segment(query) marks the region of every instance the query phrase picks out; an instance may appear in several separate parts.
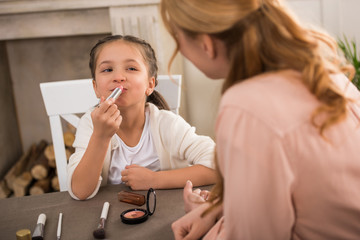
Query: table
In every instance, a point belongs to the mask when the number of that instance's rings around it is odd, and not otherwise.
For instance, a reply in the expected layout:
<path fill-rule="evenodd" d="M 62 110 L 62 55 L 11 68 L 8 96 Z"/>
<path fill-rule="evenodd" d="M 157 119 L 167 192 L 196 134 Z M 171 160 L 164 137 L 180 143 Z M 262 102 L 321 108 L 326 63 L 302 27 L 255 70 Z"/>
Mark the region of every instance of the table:
<path fill-rule="evenodd" d="M 123 211 L 137 206 L 117 201 L 117 193 L 122 190 L 130 191 L 142 194 L 146 196 L 147 191 L 133 191 L 127 186 L 121 184 L 119 185 L 108 185 L 100 188 L 99 192 L 94 198 L 84 201 L 73 200 L 67 192 L 57 192 L 34 196 L 28 196 L 16 198 L 11 198 L 0 200 L 0 239 L 8 240 L 16 239 L 16 231 L 25 228 L 30 229 L 32 234 L 37 222 L 38 216 L 42 213 L 46 214 L 46 221 L 44 233 L 44 239 L 56 239 L 56 235 L 59 213 L 63 213 L 62 229 L 61 240 L 79 240 L 94 239 L 93 232 L 97 227 L 99 222 L 102 209 L 104 202 L 108 201 L 110 205 L 108 216 L 105 225 L 105 230 L 107 239 L 119 239 L 123 240 L 140 239 L 157 239 L 174 239 L 171 227 L 172 222 L 184 215 L 184 208 L 182 196 L 182 189 L 160 190 L 156 190 L 157 200 L 156 212 L 145 222 L 137 225 L 128 225 L 121 222 L 120 215 Z M 210 189 L 209 185 L 201 189 Z M 140 208 L 146 208 L 145 204 Z"/>

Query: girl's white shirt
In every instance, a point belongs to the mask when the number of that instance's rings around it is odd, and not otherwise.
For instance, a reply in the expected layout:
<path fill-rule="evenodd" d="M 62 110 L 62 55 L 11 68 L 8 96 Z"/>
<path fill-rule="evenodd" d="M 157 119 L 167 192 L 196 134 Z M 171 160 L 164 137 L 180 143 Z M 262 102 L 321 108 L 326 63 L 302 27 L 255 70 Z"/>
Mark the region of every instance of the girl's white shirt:
<path fill-rule="evenodd" d="M 177 169 L 199 164 L 210 168 L 214 168 L 215 142 L 209 137 L 195 134 L 195 128 L 191 126 L 179 115 L 177 115 L 170 111 L 164 110 L 159 110 L 154 104 L 148 103 L 146 108 L 149 112 L 149 128 L 156 151 L 159 158 L 160 170 L 164 170 Z M 93 125 L 91 117 L 92 108 L 88 112 L 83 115 L 77 128 L 76 137 L 73 146 L 76 152 L 70 157 L 67 169 L 67 178 L 68 191 L 72 198 L 79 199 L 72 193 L 71 182 L 73 173 L 84 155 L 93 131 Z M 89 199 L 95 196 L 101 185 L 106 185 L 109 179 L 110 167 L 114 152 L 119 147 L 119 143 L 116 139 L 116 133 L 111 140 L 105 156 L 102 172 L 99 178 L 98 184 L 94 192 L 87 198 Z"/>
<path fill-rule="evenodd" d="M 160 163 L 158 154 L 157 154 L 150 130 L 149 110 L 146 108 L 145 117 L 145 122 L 142 134 L 140 139 L 137 145 L 133 147 L 127 146 L 118 135 L 115 135 L 116 139 L 119 143 L 119 147 L 115 149 L 112 158 L 109 171 L 109 176 L 108 180 L 110 184 L 118 184 L 122 183 L 121 178 L 121 171 L 123 171 L 127 165 L 136 164 L 147 168 L 153 171 L 160 171 Z"/>

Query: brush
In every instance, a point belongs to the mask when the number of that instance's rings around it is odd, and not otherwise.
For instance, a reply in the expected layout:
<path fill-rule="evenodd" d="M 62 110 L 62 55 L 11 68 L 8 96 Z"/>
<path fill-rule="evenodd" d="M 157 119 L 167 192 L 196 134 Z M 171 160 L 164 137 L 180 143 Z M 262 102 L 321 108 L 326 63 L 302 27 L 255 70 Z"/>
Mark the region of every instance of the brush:
<path fill-rule="evenodd" d="M 94 230 L 93 235 L 96 239 L 105 239 L 105 221 L 107 217 L 109 208 L 109 202 L 105 202 L 103 206 L 102 212 L 101 213 L 100 222 L 96 230 Z"/>
<path fill-rule="evenodd" d="M 32 240 L 43 240 L 44 238 L 44 228 L 46 220 L 46 215 L 42 213 L 42 214 L 39 215 L 36 227 L 32 236 Z"/>

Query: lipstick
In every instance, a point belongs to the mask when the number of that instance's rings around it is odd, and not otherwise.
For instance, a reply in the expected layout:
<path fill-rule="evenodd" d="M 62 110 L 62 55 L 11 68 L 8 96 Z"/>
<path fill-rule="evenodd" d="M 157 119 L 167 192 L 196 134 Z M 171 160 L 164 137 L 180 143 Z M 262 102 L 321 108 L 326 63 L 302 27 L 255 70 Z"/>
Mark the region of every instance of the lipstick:
<path fill-rule="evenodd" d="M 123 90 L 123 87 L 121 86 L 116 88 L 115 88 L 111 94 L 107 97 L 105 101 L 111 98 L 113 98 L 115 100 L 120 96 Z M 99 107 L 100 106 L 100 102 L 96 105 L 95 106 L 95 107 Z"/>
<path fill-rule="evenodd" d="M 115 100 L 119 97 L 123 90 L 123 87 L 121 86 L 119 87 L 114 89 L 114 91 L 108 96 L 106 100 L 107 100 L 111 98 L 113 98 Z"/>

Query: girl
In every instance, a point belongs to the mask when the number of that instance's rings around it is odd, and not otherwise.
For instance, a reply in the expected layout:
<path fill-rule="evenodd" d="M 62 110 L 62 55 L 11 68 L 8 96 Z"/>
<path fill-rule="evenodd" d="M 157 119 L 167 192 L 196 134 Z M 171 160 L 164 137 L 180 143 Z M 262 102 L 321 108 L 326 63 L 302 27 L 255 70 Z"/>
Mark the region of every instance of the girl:
<path fill-rule="evenodd" d="M 132 36 L 109 36 L 99 41 L 91 51 L 89 64 L 92 75 L 95 93 L 101 100 L 99 107 L 92 109 L 83 116 L 77 129 L 76 138 L 73 145 L 77 151 L 69 158 L 68 171 L 68 181 L 69 193 L 73 198 L 82 200 L 93 197 L 97 192 L 101 184 L 115 184 L 124 183 L 134 190 L 173 188 L 183 187 L 187 179 L 191 179 L 197 185 L 207 185 L 215 182 L 215 174 L 212 166 L 214 147 L 214 142 L 208 137 L 196 135 L 194 129 L 179 116 L 163 109 L 168 109 L 166 102 L 154 89 L 157 84 L 157 65 L 154 51 L 149 44 L 142 40 Z M 123 92 L 115 102 L 113 98 L 103 101 L 115 88 L 123 86 Z"/>
<path fill-rule="evenodd" d="M 336 42 L 326 34 L 304 28 L 290 13 L 280 0 L 162 0 L 161 4 L 163 21 L 174 38 L 181 53 L 210 78 L 225 78 L 216 127 L 217 152 L 219 180 L 216 189 L 210 194 L 210 201 L 197 207 L 173 224 L 175 239 L 198 239 L 208 232 L 206 239 L 278 239 L 360 239 L 360 160 L 359 153 L 360 129 L 359 92 L 341 72 L 339 58 L 336 54 Z M 208 214 L 200 215 L 210 206 Z M 196 193 L 187 192 L 183 195 L 191 196 Z M 223 210 L 223 217 L 213 226 L 222 215 Z"/>

